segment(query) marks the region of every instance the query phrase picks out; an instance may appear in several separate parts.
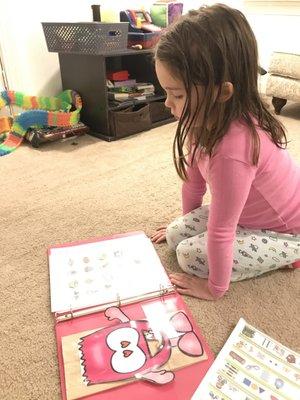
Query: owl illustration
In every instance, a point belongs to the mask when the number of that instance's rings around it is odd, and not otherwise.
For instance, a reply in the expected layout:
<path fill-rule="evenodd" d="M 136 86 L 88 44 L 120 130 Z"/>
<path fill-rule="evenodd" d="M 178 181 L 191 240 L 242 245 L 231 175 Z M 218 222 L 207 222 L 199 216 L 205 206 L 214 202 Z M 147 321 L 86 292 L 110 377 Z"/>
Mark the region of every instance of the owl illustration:
<path fill-rule="evenodd" d="M 169 338 L 165 331 L 160 332 L 161 337 L 159 341 L 155 338 L 147 320 L 131 320 L 117 307 L 109 307 L 105 312 L 105 316 L 110 320 L 116 320 L 115 324 L 98 330 L 81 338 L 78 345 L 81 355 L 81 362 L 83 369 L 83 376 L 88 385 L 119 381 L 131 378 L 140 379 L 159 384 L 165 384 L 174 380 L 174 373 L 163 368 L 171 357 L 172 347 L 176 346 L 185 354 L 192 357 L 198 357 L 204 354 L 202 345 L 189 320 L 184 312 L 179 311 L 170 318 L 170 322 L 176 332 L 176 337 Z M 150 346 L 155 340 L 158 344 L 155 354 L 150 351 Z"/>

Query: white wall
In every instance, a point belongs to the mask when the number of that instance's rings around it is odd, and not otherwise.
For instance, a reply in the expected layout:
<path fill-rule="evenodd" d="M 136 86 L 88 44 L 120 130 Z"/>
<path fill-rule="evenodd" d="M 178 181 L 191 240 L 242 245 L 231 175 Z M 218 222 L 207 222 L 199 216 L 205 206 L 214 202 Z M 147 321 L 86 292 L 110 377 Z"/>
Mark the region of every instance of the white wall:
<path fill-rule="evenodd" d="M 203 3 L 208 4 L 213 4 L 218 2 L 223 3 L 240 10 L 245 14 L 253 30 L 257 40 L 259 53 L 260 64 L 266 69 L 268 68 L 270 57 L 273 51 L 291 52 L 300 53 L 300 21 L 299 4 L 298 7 L 298 14 L 295 16 L 295 9 L 291 9 L 286 6 L 282 9 L 282 13 L 278 14 L 280 11 L 278 7 L 274 7 L 273 13 L 269 5 L 265 12 L 261 10 L 253 11 L 253 7 L 246 7 L 243 0 L 228 0 L 212 1 L 210 0 Z M 197 6 L 199 2 L 192 0 L 187 0 L 183 2 L 191 8 Z"/>
<path fill-rule="evenodd" d="M 261 65 L 266 69 L 268 68 L 270 57 L 273 51 L 290 52 L 300 54 L 300 15 L 277 15 L 250 13 L 246 13 L 247 19 L 252 27 L 258 43 L 259 55 Z"/>
<path fill-rule="evenodd" d="M 57 22 L 92 21 L 91 4 L 98 3 L 94 0 L 75 0 L 69 1 L 59 0 L 45 1 L 27 0 L 23 2 L 15 0 L 0 0 L 0 42 L 2 49 L 2 54 L 10 89 L 24 92 L 33 95 L 56 95 L 61 89 L 61 84 L 58 59 L 57 53 L 49 53 L 46 45 L 41 22 Z M 300 37 L 300 16 L 274 15 L 267 15 L 246 13 L 258 40 L 261 63 L 267 69 L 270 55 L 273 50 L 283 51 L 300 51 L 299 47 L 295 50 L 297 44 L 296 39 Z M 116 1 L 110 0 L 101 0 L 102 10 L 108 7 L 114 7 L 119 10 L 123 8 L 135 8 L 143 6 L 147 9 L 154 1 L 146 0 L 137 1 L 131 0 Z M 184 0 L 184 11 L 192 8 L 196 8 L 203 3 L 212 5 L 215 1 L 206 1 Z M 222 1 L 245 12 L 243 8 L 243 0 Z"/>
<path fill-rule="evenodd" d="M 114 7 L 119 10 L 124 8 L 125 1 L 119 0 L 54 0 L 50 1 L 40 0 L 41 1 L 31 0 L 22 1 L 14 0 L 0 0 L 0 44 L 2 48 L 2 56 L 6 71 L 10 89 L 24 92 L 28 94 L 37 95 L 50 95 L 57 94 L 61 89 L 61 83 L 57 53 L 49 53 L 46 44 L 41 24 L 41 22 L 65 22 L 92 21 L 92 15 L 91 4 L 101 4 L 102 8 Z M 128 0 L 127 2 L 131 8 L 144 6 L 146 8 L 154 2 L 149 0 L 143 1 Z"/>

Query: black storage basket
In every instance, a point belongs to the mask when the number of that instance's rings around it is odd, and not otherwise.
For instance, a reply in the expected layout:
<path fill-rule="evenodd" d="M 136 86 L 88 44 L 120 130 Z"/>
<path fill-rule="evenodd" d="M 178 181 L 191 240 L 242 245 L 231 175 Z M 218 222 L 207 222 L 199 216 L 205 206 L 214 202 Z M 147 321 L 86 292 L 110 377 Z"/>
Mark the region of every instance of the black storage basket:
<path fill-rule="evenodd" d="M 126 50 L 127 46 L 128 28 L 128 22 L 112 23 L 91 22 L 77 23 L 64 23 L 58 22 L 56 23 L 42 22 L 43 29 L 49 53 L 50 52 L 99 55 L 114 52 L 117 50 Z"/>

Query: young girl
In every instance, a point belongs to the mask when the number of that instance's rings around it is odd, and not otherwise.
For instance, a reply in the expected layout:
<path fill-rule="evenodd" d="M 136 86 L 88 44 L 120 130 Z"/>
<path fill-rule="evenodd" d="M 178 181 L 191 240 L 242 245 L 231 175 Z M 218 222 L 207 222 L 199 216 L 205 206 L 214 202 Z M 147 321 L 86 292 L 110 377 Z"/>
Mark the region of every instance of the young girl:
<path fill-rule="evenodd" d="M 171 281 L 178 287 L 178 292 L 208 300 L 220 298 L 228 290 L 230 281 L 236 281 L 260 275 L 296 262 L 300 259 L 300 169 L 285 150 L 286 138 L 283 127 L 266 108 L 260 98 L 257 87 L 258 67 L 257 44 L 253 33 L 242 12 L 223 5 L 215 5 L 191 11 L 163 34 L 155 50 L 155 62 L 157 76 L 167 95 L 166 104 L 179 121 L 174 141 L 173 153 L 176 170 L 184 181 L 182 191 L 183 216 L 178 218 L 166 228 L 160 227 L 151 238 L 153 242 L 160 243 L 166 239 L 169 246 L 176 251 L 179 265 L 186 273 L 170 274 Z M 210 206 L 200 206 L 208 183 L 211 194 Z"/>

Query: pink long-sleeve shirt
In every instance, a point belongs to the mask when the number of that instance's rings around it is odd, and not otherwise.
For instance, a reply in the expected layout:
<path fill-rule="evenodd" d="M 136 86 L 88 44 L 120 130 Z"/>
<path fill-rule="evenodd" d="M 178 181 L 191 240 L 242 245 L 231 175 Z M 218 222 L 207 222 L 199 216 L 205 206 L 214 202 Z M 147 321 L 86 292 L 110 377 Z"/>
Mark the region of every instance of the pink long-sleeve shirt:
<path fill-rule="evenodd" d="M 209 267 L 209 276 L 208 283 L 210 291 L 215 295 L 219 297 L 228 289 L 230 281 L 233 262 L 233 245 L 237 225 L 252 229 L 265 229 L 283 233 L 300 234 L 300 168 L 290 156 L 286 150 L 278 148 L 264 131 L 258 127 L 260 142 L 260 152 L 258 165 L 254 166 L 252 162 L 252 137 L 249 129 L 242 121 L 233 121 L 230 126 L 228 131 L 216 147 L 212 156 L 196 157 L 194 162 L 187 170 L 188 180 L 183 184 L 182 193 L 183 215 L 200 206 L 208 183 L 211 194 L 211 199 L 207 229 L 207 252 Z"/>

